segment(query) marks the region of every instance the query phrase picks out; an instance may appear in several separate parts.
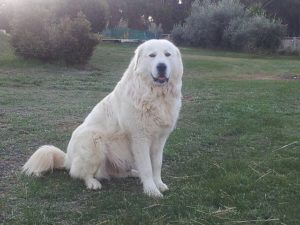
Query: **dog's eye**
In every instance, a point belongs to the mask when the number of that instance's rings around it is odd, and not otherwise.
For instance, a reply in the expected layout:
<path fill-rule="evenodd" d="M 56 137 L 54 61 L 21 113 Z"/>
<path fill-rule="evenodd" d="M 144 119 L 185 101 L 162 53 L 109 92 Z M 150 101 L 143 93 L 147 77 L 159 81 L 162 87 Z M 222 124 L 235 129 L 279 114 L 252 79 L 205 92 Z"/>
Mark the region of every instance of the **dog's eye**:
<path fill-rule="evenodd" d="M 166 52 L 165 55 L 167 57 L 171 56 L 172 55 L 168 52 Z"/>
<path fill-rule="evenodd" d="M 153 58 L 157 56 L 156 55 L 155 53 L 151 53 L 153 54 L 148 55 Z"/>

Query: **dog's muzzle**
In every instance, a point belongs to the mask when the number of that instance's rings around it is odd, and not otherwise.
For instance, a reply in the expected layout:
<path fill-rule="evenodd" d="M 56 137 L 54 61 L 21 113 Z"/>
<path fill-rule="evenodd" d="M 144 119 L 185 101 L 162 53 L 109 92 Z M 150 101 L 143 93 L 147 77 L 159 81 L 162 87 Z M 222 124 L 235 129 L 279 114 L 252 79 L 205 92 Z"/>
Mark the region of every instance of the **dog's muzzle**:
<path fill-rule="evenodd" d="M 154 81 L 159 83 L 162 84 L 166 82 L 168 82 L 169 78 L 166 77 L 166 73 L 167 67 L 165 63 L 159 63 L 156 68 L 157 69 L 157 73 L 158 75 L 159 76 L 155 77 L 152 75 Z"/>
<path fill-rule="evenodd" d="M 157 78 L 153 77 L 153 79 L 154 81 L 159 83 L 162 84 L 169 81 L 169 78 L 168 78 L 163 75 L 164 76 L 159 75 Z"/>

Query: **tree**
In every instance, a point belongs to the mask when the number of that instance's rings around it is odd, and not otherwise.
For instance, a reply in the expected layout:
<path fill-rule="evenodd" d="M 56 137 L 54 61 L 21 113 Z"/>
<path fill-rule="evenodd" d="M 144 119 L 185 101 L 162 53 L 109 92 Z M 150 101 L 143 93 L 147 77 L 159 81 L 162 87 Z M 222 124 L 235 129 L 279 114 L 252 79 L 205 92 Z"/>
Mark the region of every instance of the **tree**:
<path fill-rule="evenodd" d="M 293 36 L 299 36 L 300 34 L 300 1 L 298 0 L 242 0 L 242 1 L 245 5 L 250 6 L 254 4 L 258 4 L 266 11 L 269 16 L 277 17 L 281 18 L 284 24 L 287 24 L 288 28 L 287 26 L 288 35 Z"/>
<path fill-rule="evenodd" d="M 127 3 L 126 4 L 123 10 L 123 14 L 126 19 L 128 23 L 128 27 L 134 29 L 140 29 L 144 30 L 147 29 L 148 16 L 147 9 L 147 1 L 143 0 L 123 0 Z"/>
<path fill-rule="evenodd" d="M 122 18 L 123 20 L 124 18 L 124 14 L 123 16 L 124 9 L 126 4 L 125 3 L 127 2 L 120 0 L 108 0 L 109 8 L 110 11 L 108 21 L 108 26 L 110 27 L 114 27 L 118 26 L 118 25 Z"/>
<path fill-rule="evenodd" d="M 263 6 L 267 13 L 273 16 L 276 16 L 282 19 L 283 23 L 288 25 L 288 34 L 291 36 L 296 36 L 300 35 L 300 1 L 298 0 L 284 0 L 286 1 L 278 0 L 273 0 L 264 4 Z"/>
<path fill-rule="evenodd" d="M 56 16 L 60 18 L 67 17 L 65 16 L 72 18 L 76 17 L 79 12 L 83 12 L 83 13 L 89 21 L 91 24 L 91 28 L 92 32 L 100 32 L 105 28 L 109 15 L 109 6 L 106 0 L 67 0 L 59 2 L 56 6 Z"/>
<path fill-rule="evenodd" d="M 187 16 L 189 15 L 191 6 L 193 0 L 177 1 L 179 0 L 151 0 L 153 1 L 149 1 L 149 7 L 148 5 L 149 13 L 153 19 L 156 24 L 162 24 L 162 27 L 165 32 L 170 32 L 175 24 L 182 24 Z"/>
<path fill-rule="evenodd" d="M 61 19 L 65 17 L 75 18 L 79 12 L 83 12 L 83 13 L 90 22 L 91 26 L 92 32 L 101 32 L 106 26 L 109 15 L 109 6 L 106 0 L 50 0 L 28 0 L 24 1 L 18 0 L 0 0 L 0 28 L 10 30 L 10 25 L 14 16 L 14 11 L 19 10 L 22 5 L 33 5 L 33 7 L 37 5 L 47 9 L 54 13 L 53 20 L 59 21 Z"/>
<path fill-rule="evenodd" d="M 10 22 L 12 21 L 14 8 L 13 6 L 13 2 L 10 2 L 5 0 L 1 0 L 0 3 L 0 29 L 3 29 L 7 31 L 8 32 L 10 32 Z"/>
<path fill-rule="evenodd" d="M 146 30 L 150 23 L 155 23 L 157 26 L 162 25 L 162 29 L 166 32 L 170 32 L 174 24 L 183 23 L 185 18 L 189 15 L 191 4 L 194 0 L 150 0 L 108 0 L 110 11 L 109 26 L 114 28 L 118 24 L 121 19 L 127 21 L 129 28 L 137 29 L 141 29 Z M 151 17 L 151 20 L 148 18 Z"/>
<path fill-rule="evenodd" d="M 109 8 L 110 8 L 109 27 L 115 27 L 119 24 L 120 20 L 127 21 L 128 25 L 129 28 L 136 29 L 140 29 L 144 30 L 147 29 L 148 16 L 147 1 L 145 0 L 108 0 Z"/>

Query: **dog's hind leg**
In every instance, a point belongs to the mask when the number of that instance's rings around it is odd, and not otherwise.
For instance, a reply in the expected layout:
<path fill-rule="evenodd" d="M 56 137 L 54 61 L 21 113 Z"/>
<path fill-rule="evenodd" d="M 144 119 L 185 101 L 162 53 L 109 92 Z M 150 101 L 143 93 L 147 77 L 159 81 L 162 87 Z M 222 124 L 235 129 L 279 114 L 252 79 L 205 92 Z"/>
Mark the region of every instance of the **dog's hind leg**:
<path fill-rule="evenodd" d="M 95 162 L 88 162 L 85 160 L 81 158 L 78 157 L 73 160 L 70 171 L 70 175 L 74 178 L 78 178 L 84 180 L 85 184 L 88 189 L 94 189 L 92 190 L 101 189 L 101 183 L 96 179 L 94 177 L 98 169 L 99 164 L 98 166 Z"/>
<path fill-rule="evenodd" d="M 106 166 L 104 162 L 101 162 L 101 164 L 98 169 L 95 175 L 95 178 L 98 180 L 106 179 L 110 179 L 110 175 L 108 173 L 106 169 Z"/>
<path fill-rule="evenodd" d="M 83 137 L 85 138 L 81 138 L 72 146 L 79 149 L 72 149 L 76 154 L 71 163 L 70 171 L 70 175 L 75 178 L 78 178 L 84 180 L 86 187 L 90 189 L 96 190 L 101 188 L 101 183 L 96 179 L 98 170 L 105 165 L 105 155 L 104 151 L 105 151 L 104 147 L 105 147 L 100 138 L 94 138 L 94 135 L 87 135 Z"/>

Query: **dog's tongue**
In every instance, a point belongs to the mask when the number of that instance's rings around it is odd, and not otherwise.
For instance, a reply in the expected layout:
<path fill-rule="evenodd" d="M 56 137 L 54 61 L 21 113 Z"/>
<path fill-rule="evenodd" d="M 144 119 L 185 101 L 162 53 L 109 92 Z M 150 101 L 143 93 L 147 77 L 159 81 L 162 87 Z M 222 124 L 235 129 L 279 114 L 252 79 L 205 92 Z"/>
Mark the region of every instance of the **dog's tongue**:
<path fill-rule="evenodd" d="M 159 75 L 158 78 L 159 81 L 165 81 L 166 79 L 167 78 L 163 75 Z"/>

